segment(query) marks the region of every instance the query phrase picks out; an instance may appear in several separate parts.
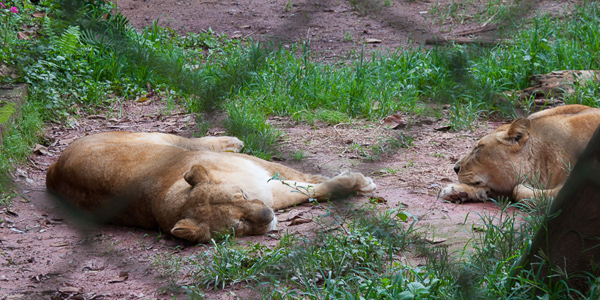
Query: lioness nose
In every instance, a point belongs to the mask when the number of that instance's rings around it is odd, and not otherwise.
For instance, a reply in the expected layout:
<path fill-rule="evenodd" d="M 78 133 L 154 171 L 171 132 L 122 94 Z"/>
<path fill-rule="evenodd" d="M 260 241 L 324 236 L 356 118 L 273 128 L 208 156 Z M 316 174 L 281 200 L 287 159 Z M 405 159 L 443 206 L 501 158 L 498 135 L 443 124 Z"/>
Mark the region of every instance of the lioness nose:
<path fill-rule="evenodd" d="M 460 166 L 457 164 L 455 164 L 454 169 L 455 173 L 458 174 L 460 170 Z"/>

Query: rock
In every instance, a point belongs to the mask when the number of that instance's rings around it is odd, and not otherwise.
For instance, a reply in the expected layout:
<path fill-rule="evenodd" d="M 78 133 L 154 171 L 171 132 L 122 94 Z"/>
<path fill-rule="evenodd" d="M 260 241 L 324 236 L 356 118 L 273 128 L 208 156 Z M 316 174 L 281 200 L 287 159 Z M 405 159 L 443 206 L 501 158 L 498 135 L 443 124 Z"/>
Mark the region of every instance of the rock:
<path fill-rule="evenodd" d="M 28 88 L 26 84 L 11 85 L 0 86 L 0 144 L 2 144 L 4 135 L 9 124 L 21 116 L 21 108 L 28 96 Z"/>

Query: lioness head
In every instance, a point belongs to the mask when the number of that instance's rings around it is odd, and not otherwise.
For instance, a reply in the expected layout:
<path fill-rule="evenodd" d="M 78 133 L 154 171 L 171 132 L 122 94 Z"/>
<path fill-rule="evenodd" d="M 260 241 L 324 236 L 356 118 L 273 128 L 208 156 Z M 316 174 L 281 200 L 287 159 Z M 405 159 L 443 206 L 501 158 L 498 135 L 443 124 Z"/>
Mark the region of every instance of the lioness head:
<path fill-rule="evenodd" d="M 532 155 L 527 149 L 531 148 L 526 146 L 530 138 L 529 131 L 531 124 L 529 119 L 517 119 L 513 123 L 506 125 L 500 127 L 490 134 L 480 139 L 472 150 L 455 164 L 454 169 L 458 176 L 460 183 L 469 185 L 489 188 L 494 193 L 500 195 L 510 195 L 515 187 L 519 184 L 520 176 L 529 173 L 531 170 L 529 159 Z"/>
<path fill-rule="evenodd" d="M 181 218 L 171 229 L 171 233 L 177 237 L 194 242 L 203 243 L 210 241 L 212 234 L 216 232 L 226 232 L 232 229 L 235 235 L 256 235 L 265 233 L 276 226 L 276 220 L 272 209 L 259 200 L 253 199 L 248 199 L 240 188 L 229 183 L 212 178 L 209 172 L 203 167 L 195 164 L 184 176 L 185 181 L 191 186 L 188 197 L 183 207 Z"/>

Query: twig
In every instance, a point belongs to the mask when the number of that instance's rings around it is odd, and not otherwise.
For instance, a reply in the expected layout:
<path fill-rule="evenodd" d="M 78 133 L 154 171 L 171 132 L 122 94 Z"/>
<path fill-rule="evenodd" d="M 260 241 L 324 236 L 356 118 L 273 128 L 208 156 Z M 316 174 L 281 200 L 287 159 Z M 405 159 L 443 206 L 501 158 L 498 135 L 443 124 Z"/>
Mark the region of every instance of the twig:
<path fill-rule="evenodd" d="M 454 38 L 438 37 L 434 37 L 426 40 L 425 45 L 444 45 L 453 43 L 460 44 L 474 44 L 482 46 L 493 46 L 499 44 L 512 44 L 512 41 L 508 40 L 499 39 L 489 40 L 478 39 L 468 38 Z"/>
<path fill-rule="evenodd" d="M 337 126 L 342 125 L 350 125 L 350 123 L 339 123 L 335 125 L 333 126 L 335 127 L 333 127 L 336 132 L 340 137 L 341 135 L 341 133 L 337 130 Z"/>

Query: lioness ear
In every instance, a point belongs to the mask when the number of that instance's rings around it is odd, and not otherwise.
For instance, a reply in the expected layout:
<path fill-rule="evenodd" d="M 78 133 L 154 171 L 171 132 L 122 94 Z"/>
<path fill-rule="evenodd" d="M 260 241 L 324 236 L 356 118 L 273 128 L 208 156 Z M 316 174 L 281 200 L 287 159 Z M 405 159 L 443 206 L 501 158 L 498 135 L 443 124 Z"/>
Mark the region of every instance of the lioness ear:
<path fill-rule="evenodd" d="M 518 143 L 521 147 L 527 140 L 529 135 L 528 132 L 532 122 L 528 119 L 519 118 L 511 123 L 510 127 L 507 132 L 507 139 L 511 140 L 514 143 Z"/>
<path fill-rule="evenodd" d="M 208 242 L 210 239 L 210 232 L 208 227 L 203 224 L 199 224 L 192 220 L 187 218 L 181 220 L 176 223 L 171 231 L 171 234 L 176 237 L 193 242 L 204 243 Z"/>
<path fill-rule="evenodd" d="M 185 173 L 184 174 L 184 179 L 192 186 L 194 186 L 199 183 L 204 182 L 209 182 L 210 180 L 210 176 L 207 170 L 203 166 L 199 165 L 193 165 L 190 169 L 190 170 Z"/>

